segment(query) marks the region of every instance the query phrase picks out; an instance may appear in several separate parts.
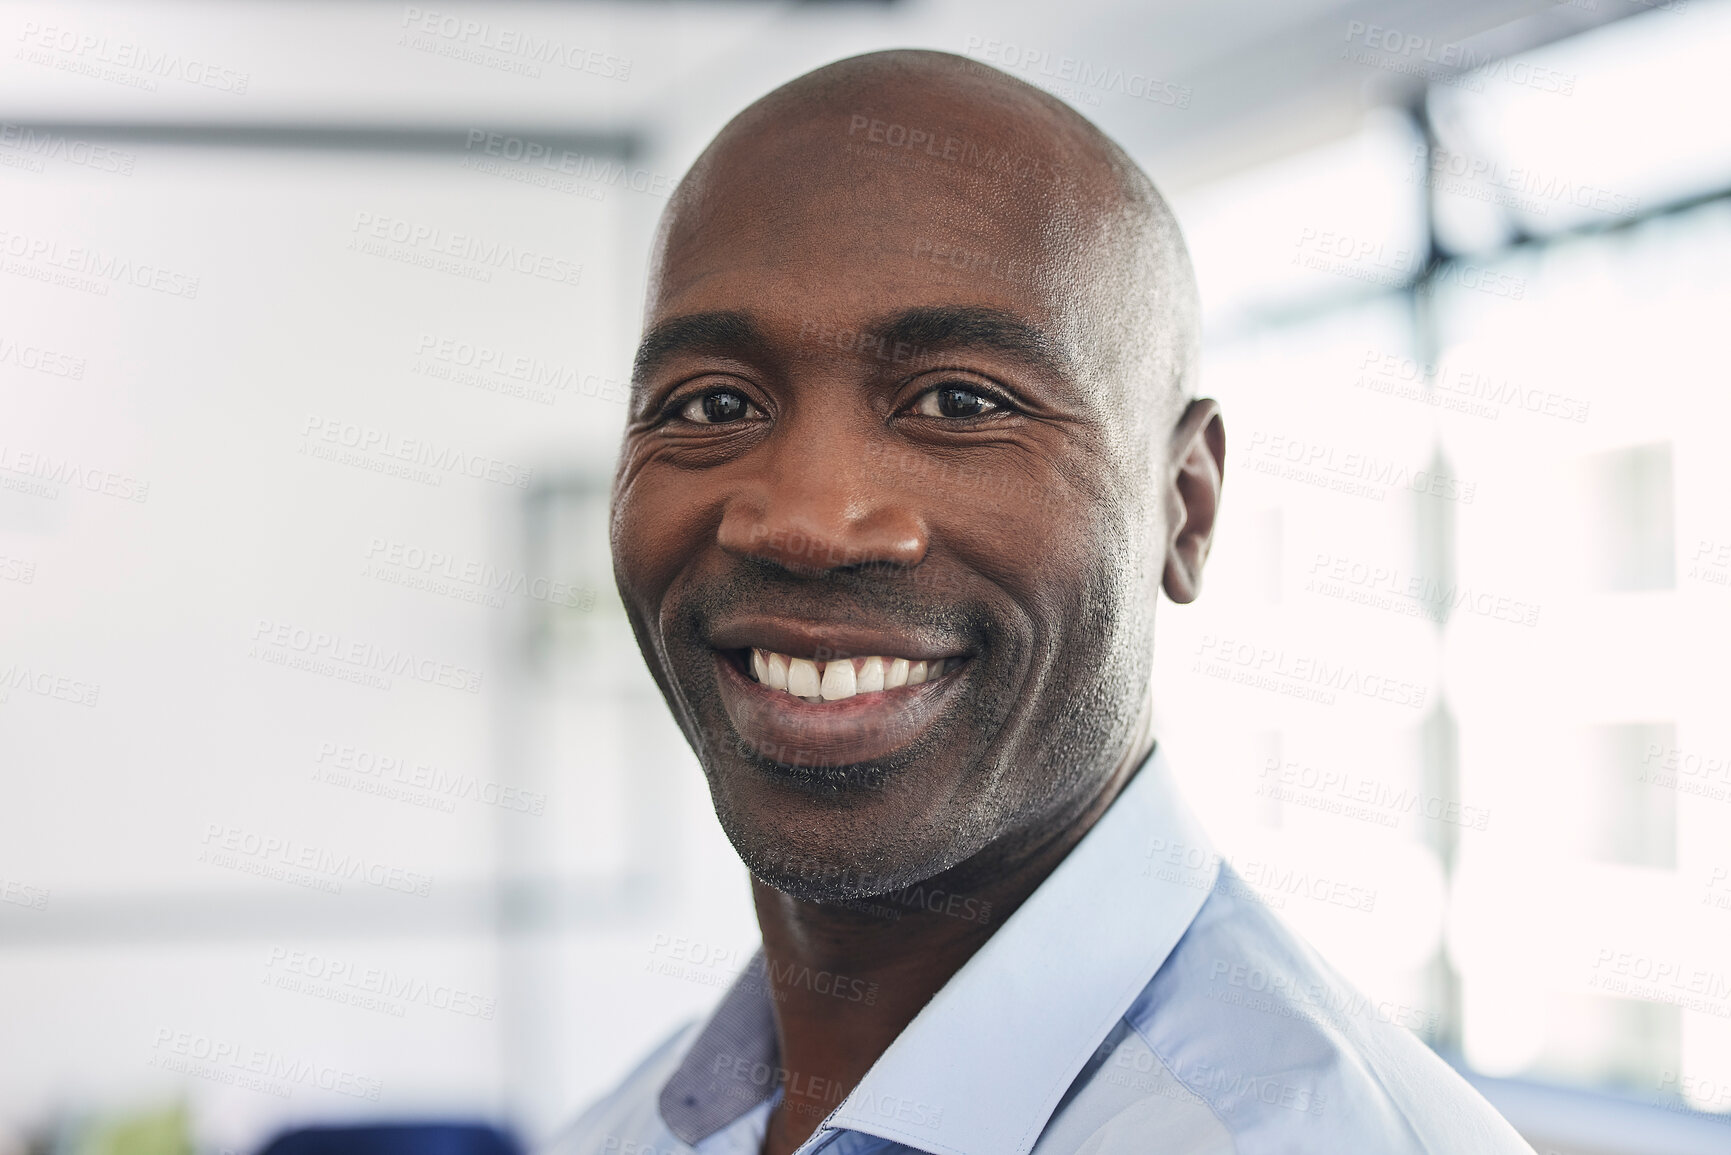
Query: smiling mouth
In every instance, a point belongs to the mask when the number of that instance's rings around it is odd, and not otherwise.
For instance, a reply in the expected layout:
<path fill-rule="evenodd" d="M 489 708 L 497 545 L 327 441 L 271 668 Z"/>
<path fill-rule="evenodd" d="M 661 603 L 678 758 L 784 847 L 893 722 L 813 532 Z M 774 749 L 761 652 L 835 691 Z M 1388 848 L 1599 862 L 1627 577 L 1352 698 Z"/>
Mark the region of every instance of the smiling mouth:
<path fill-rule="evenodd" d="M 920 658 L 895 653 L 819 659 L 833 643 L 799 637 L 803 630 L 769 623 L 760 639 L 801 651 L 794 653 L 754 645 L 735 630 L 714 652 L 722 702 L 734 731 L 756 763 L 778 781 L 820 781 L 831 786 L 850 779 L 844 771 L 895 756 L 913 746 L 956 706 L 972 663 L 972 654 L 931 655 L 930 643 L 909 643 L 927 649 Z M 858 650 L 892 646 L 890 637 L 856 641 Z M 870 773 L 855 783 L 862 788 L 878 781 Z M 785 640 L 773 638 L 776 633 L 791 635 Z"/>
<path fill-rule="evenodd" d="M 933 682 L 961 665 L 964 659 L 911 660 L 903 657 L 877 655 L 824 661 L 797 657 L 765 649 L 753 648 L 741 653 L 741 664 L 756 683 L 810 703 L 835 702 Z"/>

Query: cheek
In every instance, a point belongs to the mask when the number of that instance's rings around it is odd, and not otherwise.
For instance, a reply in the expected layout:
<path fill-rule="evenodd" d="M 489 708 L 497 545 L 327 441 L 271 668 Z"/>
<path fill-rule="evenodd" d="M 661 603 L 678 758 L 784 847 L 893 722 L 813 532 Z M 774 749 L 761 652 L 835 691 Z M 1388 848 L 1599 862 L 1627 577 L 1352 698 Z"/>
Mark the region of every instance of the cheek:
<path fill-rule="evenodd" d="M 1109 503 L 1067 484 L 1060 473 L 1050 469 L 1034 481 L 1022 470 L 1002 470 L 977 479 L 961 477 L 942 501 L 931 503 L 934 532 L 968 568 L 985 576 L 1052 629 L 1079 610 L 1078 600 L 1089 593 L 1104 555 L 1118 551 L 1118 529 L 1101 521 Z"/>
<path fill-rule="evenodd" d="M 992 565 L 994 581 L 1010 593 L 1027 621 L 1033 647 L 1031 676 L 1061 691 L 1056 700 L 1113 679 L 1126 668 L 1147 625 L 1143 604 L 1148 598 L 1149 564 L 1142 530 L 1132 520 L 1142 514 L 1114 495 L 1102 495 L 1047 505 L 1006 503 L 990 520 L 992 533 L 975 544 L 990 557 L 976 556 L 974 565 Z"/>
<path fill-rule="evenodd" d="M 713 490 L 685 472 L 652 467 L 638 471 L 623 470 L 612 503 L 610 533 L 615 569 L 625 601 L 648 609 L 658 603 L 679 573 L 713 541 L 720 507 Z"/>

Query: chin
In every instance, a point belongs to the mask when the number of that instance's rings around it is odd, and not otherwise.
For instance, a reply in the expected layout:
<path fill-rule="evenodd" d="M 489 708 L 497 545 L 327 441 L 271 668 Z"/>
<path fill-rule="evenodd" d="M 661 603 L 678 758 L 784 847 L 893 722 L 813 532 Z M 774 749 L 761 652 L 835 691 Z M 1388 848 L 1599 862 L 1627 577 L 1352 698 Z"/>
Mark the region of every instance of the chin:
<path fill-rule="evenodd" d="M 718 819 L 740 858 L 756 878 L 780 892 L 805 901 L 832 904 L 870 898 L 925 881 L 954 865 L 969 849 L 957 833 L 970 825 L 968 811 L 955 806 L 957 789 L 932 790 L 938 775 L 911 758 L 888 765 L 874 764 L 819 770 L 736 764 L 711 775 L 711 791 Z"/>

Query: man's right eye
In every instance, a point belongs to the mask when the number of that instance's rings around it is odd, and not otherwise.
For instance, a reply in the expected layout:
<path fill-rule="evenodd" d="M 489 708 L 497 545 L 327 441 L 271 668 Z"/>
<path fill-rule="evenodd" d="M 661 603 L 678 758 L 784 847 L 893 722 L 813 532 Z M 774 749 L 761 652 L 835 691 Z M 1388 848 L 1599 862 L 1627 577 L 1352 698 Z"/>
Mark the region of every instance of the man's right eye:
<path fill-rule="evenodd" d="M 679 409 L 679 414 L 683 419 L 696 424 L 726 424 L 762 414 L 741 392 L 729 389 L 714 389 L 691 398 Z"/>

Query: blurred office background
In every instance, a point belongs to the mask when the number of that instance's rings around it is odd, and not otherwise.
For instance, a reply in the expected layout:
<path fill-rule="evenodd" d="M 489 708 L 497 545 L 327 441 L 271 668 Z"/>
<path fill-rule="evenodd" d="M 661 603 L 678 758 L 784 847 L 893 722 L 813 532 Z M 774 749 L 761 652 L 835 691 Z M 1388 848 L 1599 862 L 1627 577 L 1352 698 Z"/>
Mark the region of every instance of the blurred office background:
<path fill-rule="evenodd" d="M 259 3 L 0 4 L 0 1125 L 0 1149 L 98 1150 L 121 1120 L 156 1117 L 209 1150 L 249 1150 L 291 1122 L 434 1116 L 489 1118 L 542 1142 L 671 1028 L 707 1008 L 756 943 L 744 875 L 711 817 L 700 776 L 642 668 L 611 588 L 603 512 L 652 228 L 673 181 L 731 113 L 784 80 L 837 57 L 893 45 L 962 52 L 1048 88 L 1118 138 L 1168 192 L 1186 228 L 1206 302 L 1205 388 L 1226 405 L 1230 453 L 1222 528 L 1204 599 L 1162 612 L 1156 694 L 1163 742 L 1224 854 L 1374 999 L 1366 1009 L 1415 1030 L 1478 1083 L 1543 1152 L 1653 1154 L 1731 1150 L 1731 390 L 1723 347 L 1731 305 L 1731 5 L 1719 0 L 1315 0 L 818 3 Z"/>

